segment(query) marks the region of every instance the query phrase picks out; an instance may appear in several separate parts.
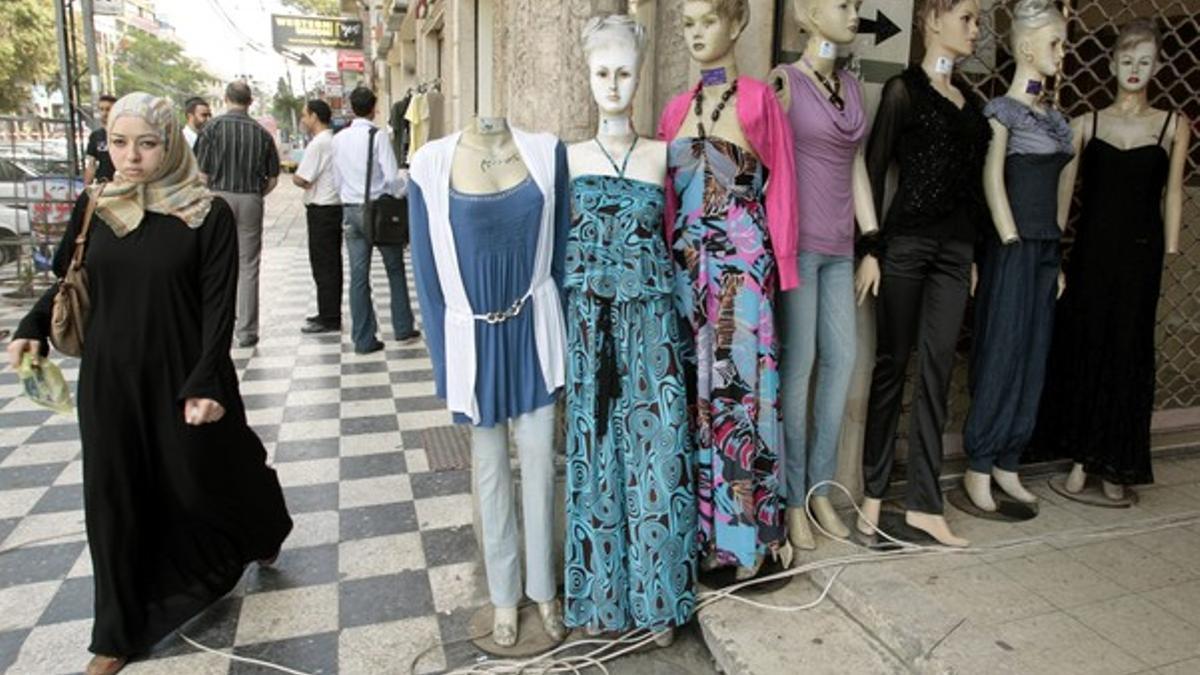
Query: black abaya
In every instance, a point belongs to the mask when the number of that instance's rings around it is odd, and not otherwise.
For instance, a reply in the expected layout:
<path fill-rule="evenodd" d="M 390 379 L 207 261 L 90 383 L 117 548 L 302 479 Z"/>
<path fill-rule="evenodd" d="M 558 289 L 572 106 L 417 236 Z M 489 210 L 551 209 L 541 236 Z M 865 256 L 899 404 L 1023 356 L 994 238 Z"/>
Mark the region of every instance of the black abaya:
<path fill-rule="evenodd" d="M 96 214 L 87 245 L 86 261 L 92 304 L 79 373 L 78 404 L 83 453 L 83 484 L 87 530 L 95 577 L 95 615 L 91 652 L 125 657 L 140 654 L 236 586 L 247 563 L 275 555 L 292 526 L 275 472 L 267 466 L 264 446 L 247 424 L 229 349 L 234 318 L 238 259 L 234 217 L 227 204 L 216 197 L 202 226 L 192 230 L 179 218 L 148 212 L 138 227 L 121 239 Z M 184 424 L 183 401 L 192 397 L 214 399 L 226 409 L 218 422 L 195 426 Z M 52 288 L 22 322 L 16 337 L 43 339 L 48 333 Z M 65 273 L 86 205 L 86 194 L 76 204 L 69 227 L 55 258 L 55 272 Z"/>

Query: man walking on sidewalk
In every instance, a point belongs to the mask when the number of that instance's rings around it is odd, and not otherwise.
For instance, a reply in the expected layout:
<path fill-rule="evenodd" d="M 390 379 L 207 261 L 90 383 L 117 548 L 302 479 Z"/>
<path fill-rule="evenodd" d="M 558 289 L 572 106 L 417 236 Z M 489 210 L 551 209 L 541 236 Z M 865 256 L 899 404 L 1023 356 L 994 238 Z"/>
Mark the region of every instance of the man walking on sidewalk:
<path fill-rule="evenodd" d="M 264 197 L 276 187 L 280 167 L 278 153 L 272 136 L 247 113 L 252 101 L 251 89 L 245 81 L 234 81 L 227 86 L 225 94 L 226 112 L 207 123 L 201 131 L 194 149 L 200 171 L 207 176 L 209 188 L 226 201 L 234 212 L 238 229 L 239 271 L 237 289 L 237 311 L 234 333 L 238 347 L 252 347 L 259 341 L 259 272 L 262 242 Z"/>
<path fill-rule="evenodd" d="M 198 97 L 191 97 L 185 103 L 186 124 L 183 129 L 183 134 L 190 148 L 194 149 L 200 132 L 212 116 L 210 107 L 205 99 Z"/>
<path fill-rule="evenodd" d="M 303 333 L 341 332 L 341 304 L 343 273 L 341 255 L 343 214 L 333 170 L 333 134 L 330 128 L 332 109 L 322 100 L 311 100 L 306 103 L 300 119 L 301 125 L 312 137 L 304 152 L 302 160 L 293 177 L 293 183 L 305 190 L 303 198 L 306 208 L 309 259 L 317 292 L 317 315 L 310 317 L 301 329 Z"/>
<path fill-rule="evenodd" d="M 375 114 L 376 96 L 369 88 L 358 87 L 350 95 L 351 106 L 356 118 L 350 126 L 333 137 L 334 159 L 343 211 L 344 228 L 350 268 L 349 296 L 351 317 L 351 336 L 356 353 L 364 354 L 382 350 L 384 345 L 377 337 L 377 322 L 371 296 L 370 269 L 373 246 L 365 236 L 363 204 L 367 197 L 373 200 L 386 193 L 399 197 L 404 186 L 399 178 L 397 164 L 386 131 L 373 134 L 373 164 L 368 196 L 366 190 L 368 148 L 375 125 L 370 121 Z M 396 340 L 404 344 L 416 341 L 421 335 L 415 328 L 408 293 L 402 245 L 378 245 L 387 273 L 391 294 L 391 318 Z"/>

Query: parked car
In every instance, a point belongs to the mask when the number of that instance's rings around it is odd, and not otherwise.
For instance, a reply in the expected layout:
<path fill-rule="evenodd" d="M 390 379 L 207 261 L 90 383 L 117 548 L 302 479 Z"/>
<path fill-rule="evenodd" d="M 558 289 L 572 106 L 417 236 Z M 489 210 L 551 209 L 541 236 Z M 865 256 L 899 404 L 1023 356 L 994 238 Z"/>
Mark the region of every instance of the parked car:
<path fill-rule="evenodd" d="M 0 157 L 0 266 L 16 260 L 22 243 L 29 242 L 32 222 L 50 223 L 63 221 L 69 217 L 74 199 L 83 189 L 82 179 L 72 179 L 68 160 L 52 157 L 20 156 L 16 157 Z"/>

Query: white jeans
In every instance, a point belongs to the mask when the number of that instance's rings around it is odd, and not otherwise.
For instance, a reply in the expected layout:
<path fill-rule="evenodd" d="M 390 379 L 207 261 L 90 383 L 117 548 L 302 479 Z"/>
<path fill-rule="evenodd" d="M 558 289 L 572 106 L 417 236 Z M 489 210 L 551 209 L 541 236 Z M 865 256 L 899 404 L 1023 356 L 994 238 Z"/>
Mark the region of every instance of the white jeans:
<path fill-rule="evenodd" d="M 522 596 L 518 536 L 512 486 L 507 422 L 490 428 L 472 427 L 473 459 L 476 494 L 479 500 L 485 564 L 492 605 L 499 608 L 516 608 Z M 551 600 L 556 596 L 555 579 L 552 567 L 552 533 L 554 525 L 554 436 L 555 406 L 551 404 L 515 418 L 512 423 L 520 460 L 526 560 L 526 587 L 529 598 L 537 603 Z"/>

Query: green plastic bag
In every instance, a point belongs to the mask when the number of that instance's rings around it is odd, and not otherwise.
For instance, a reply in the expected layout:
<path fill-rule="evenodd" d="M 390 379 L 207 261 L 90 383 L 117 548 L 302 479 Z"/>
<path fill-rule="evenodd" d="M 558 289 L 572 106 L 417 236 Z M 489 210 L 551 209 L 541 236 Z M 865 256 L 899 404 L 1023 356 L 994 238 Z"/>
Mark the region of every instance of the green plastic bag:
<path fill-rule="evenodd" d="M 47 358 L 38 358 L 27 351 L 22 357 L 18 372 L 26 396 L 34 403 L 60 413 L 69 414 L 73 411 L 69 387 L 60 369 Z"/>

